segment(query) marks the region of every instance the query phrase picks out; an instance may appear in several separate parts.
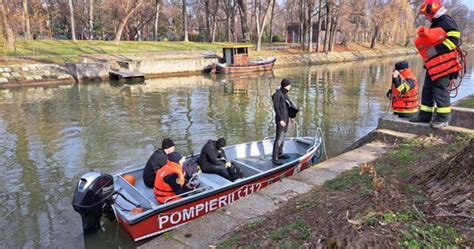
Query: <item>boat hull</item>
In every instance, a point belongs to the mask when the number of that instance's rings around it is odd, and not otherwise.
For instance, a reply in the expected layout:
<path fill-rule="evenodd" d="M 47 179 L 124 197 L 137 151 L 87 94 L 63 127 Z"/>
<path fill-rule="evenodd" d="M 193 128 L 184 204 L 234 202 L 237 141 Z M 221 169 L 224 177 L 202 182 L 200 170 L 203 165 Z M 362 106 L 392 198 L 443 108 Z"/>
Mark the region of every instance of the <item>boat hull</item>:
<path fill-rule="evenodd" d="M 267 61 L 269 62 L 264 62 L 255 64 L 243 65 L 227 65 L 217 64 L 216 67 L 216 72 L 219 73 L 229 74 L 232 73 L 242 73 L 253 72 L 268 71 L 272 71 L 276 60 L 274 57 L 274 59 Z"/>
<path fill-rule="evenodd" d="M 277 171 L 271 172 L 259 178 L 244 180 L 236 184 L 215 192 L 211 192 L 208 196 L 190 201 L 152 215 L 133 224 L 129 223 L 124 219 L 117 215 L 117 220 L 135 241 L 141 240 L 149 237 L 163 233 L 207 214 L 227 205 L 231 204 L 236 201 L 260 190 L 283 178 L 291 176 L 309 167 L 316 151 L 312 153 L 307 154 L 295 162 Z"/>

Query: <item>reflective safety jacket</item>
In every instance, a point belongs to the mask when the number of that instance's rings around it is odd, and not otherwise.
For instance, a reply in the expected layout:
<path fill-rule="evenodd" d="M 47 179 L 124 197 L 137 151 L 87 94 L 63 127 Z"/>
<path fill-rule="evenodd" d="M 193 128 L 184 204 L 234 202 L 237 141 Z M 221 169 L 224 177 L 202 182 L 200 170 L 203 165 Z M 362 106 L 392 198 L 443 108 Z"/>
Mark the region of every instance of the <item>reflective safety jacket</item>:
<path fill-rule="evenodd" d="M 157 171 L 154 186 L 154 192 L 156 200 L 161 204 L 165 203 L 166 199 L 168 202 L 178 200 L 182 197 L 169 198 L 177 195 L 173 190 L 173 189 L 165 180 L 166 177 L 173 174 L 177 174 L 177 182 L 180 186 L 184 186 L 185 180 L 184 174 L 181 166 L 178 164 L 168 160 L 167 164 L 166 164 L 161 168 Z"/>
<path fill-rule="evenodd" d="M 407 69 L 400 71 L 401 79 L 401 83 L 397 86 L 392 83 L 392 98 L 391 107 L 395 113 L 414 113 L 418 111 L 419 104 L 418 95 L 418 82 L 415 76 L 409 67 Z M 414 86 L 411 87 L 408 81 L 414 82 Z"/>
<path fill-rule="evenodd" d="M 446 15 L 444 15 L 436 19 L 433 19 L 431 27 L 419 27 L 417 33 L 418 35 L 415 40 L 415 45 L 423 59 L 426 68 L 433 81 L 444 76 L 459 72 L 462 68 L 459 62 L 459 55 L 456 48 L 459 46 L 461 34 L 457 29 L 457 25 L 452 18 Z"/>

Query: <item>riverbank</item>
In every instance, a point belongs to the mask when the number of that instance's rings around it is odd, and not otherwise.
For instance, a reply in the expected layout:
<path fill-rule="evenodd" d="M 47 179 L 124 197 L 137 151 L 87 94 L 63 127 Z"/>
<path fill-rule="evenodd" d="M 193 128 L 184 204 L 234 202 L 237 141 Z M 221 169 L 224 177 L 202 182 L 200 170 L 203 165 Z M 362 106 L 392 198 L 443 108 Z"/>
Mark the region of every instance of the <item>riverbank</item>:
<path fill-rule="evenodd" d="M 439 169 L 445 170 L 448 166 L 471 170 L 474 130 L 463 127 L 449 127 L 436 131 L 427 124 L 413 124 L 389 115 L 379 120 L 379 127 L 368 135 L 363 142 L 356 143 L 351 150 L 316 165 L 294 176 L 272 185 L 231 205 L 140 245 L 141 248 L 153 248 L 159 245 L 170 248 L 202 248 L 213 246 L 220 248 L 243 248 L 252 247 L 264 248 L 287 247 L 311 248 L 322 247 L 402 247 L 473 246 L 473 235 L 469 225 L 472 214 L 472 203 L 469 198 L 474 184 L 471 179 L 464 179 L 469 173 L 459 170 L 460 174 L 450 173 L 449 181 L 444 181 Z M 416 133 L 404 133 L 408 130 Z M 394 127 L 402 127 L 400 131 Z M 474 117 L 470 116 L 471 124 Z"/>
<path fill-rule="evenodd" d="M 54 43 L 50 44 L 46 42 L 30 45 L 43 46 L 42 55 L 33 56 L 31 52 L 38 53 L 42 52 L 39 48 L 33 49 L 24 48 L 19 50 L 21 56 L 15 57 L 5 57 L 0 68 L 0 88 L 5 88 L 43 84 L 67 84 L 89 80 L 108 80 L 108 70 L 129 71 L 144 73 L 149 78 L 181 75 L 200 74 L 204 71 L 209 70 L 212 64 L 218 61 L 221 44 L 204 45 L 191 43 L 188 48 L 181 43 L 168 43 L 152 48 L 152 43 L 138 44 L 130 44 L 130 48 L 123 45 L 117 47 L 101 45 L 103 47 L 93 48 L 94 43 L 88 44 L 67 42 L 56 50 L 56 54 L 52 54 Z M 416 54 L 416 49 L 396 46 L 380 45 L 377 49 L 372 50 L 363 45 L 352 45 L 345 47 L 336 46 L 335 50 L 339 52 L 321 53 L 309 53 L 303 52 L 286 44 L 277 44 L 260 51 L 251 51 L 250 56 L 254 58 L 272 56 L 277 58 L 275 68 L 305 65 L 313 65 L 353 61 Z M 139 51 L 146 50 L 150 52 L 124 53 L 120 52 Z M 67 53 L 74 53 L 71 55 L 61 55 Z M 96 55 L 92 52 L 102 52 Z M 176 49 L 180 51 L 169 52 Z M 15 62 L 20 64 L 10 65 Z M 186 47 L 189 51 L 183 51 Z"/>
<path fill-rule="evenodd" d="M 231 233 L 226 240 L 220 243 L 218 248 L 245 248 L 249 247 L 268 248 L 282 247 L 291 248 L 316 248 L 325 247 L 334 248 L 353 247 L 364 248 L 368 247 L 383 248 L 403 247 L 410 248 L 441 247 L 470 247 L 474 246 L 472 227 L 472 201 L 473 181 L 468 177 L 472 172 L 472 157 L 474 142 L 469 136 L 424 136 L 410 139 L 388 148 L 388 152 L 376 160 L 345 172 L 306 193 L 293 199 L 287 204 L 258 221 L 246 225 Z M 452 170 L 448 179 L 438 171 L 454 160 L 458 162 L 452 167 L 459 167 L 459 174 Z M 452 183 L 455 187 L 445 186 Z"/>

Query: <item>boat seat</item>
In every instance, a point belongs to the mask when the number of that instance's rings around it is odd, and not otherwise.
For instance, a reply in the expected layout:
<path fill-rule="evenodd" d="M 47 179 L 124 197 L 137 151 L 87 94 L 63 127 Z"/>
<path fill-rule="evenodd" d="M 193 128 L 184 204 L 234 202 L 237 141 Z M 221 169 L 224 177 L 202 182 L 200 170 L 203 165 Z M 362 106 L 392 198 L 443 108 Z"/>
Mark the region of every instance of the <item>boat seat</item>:
<path fill-rule="evenodd" d="M 209 173 L 201 173 L 199 179 L 201 183 L 202 184 L 212 187 L 213 189 L 222 186 L 229 184 L 233 183 L 232 182 L 221 176 L 217 174 Z"/>

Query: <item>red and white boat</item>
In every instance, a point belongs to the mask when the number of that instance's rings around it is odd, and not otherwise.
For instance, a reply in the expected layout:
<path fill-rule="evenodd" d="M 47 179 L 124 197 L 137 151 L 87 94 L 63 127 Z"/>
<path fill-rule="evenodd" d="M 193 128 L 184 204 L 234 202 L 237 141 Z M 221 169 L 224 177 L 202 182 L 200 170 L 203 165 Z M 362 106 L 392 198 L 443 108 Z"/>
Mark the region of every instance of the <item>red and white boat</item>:
<path fill-rule="evenodd" d="M 272 57 L 266 58 L 249 59 L 248 52 L 248 48 L 252 46 L 248 44 L 237 44 L 233 45 L 228 45 L 223 48 L 223 55 L 222 59 L 218 62 L 212 65 L 211 73 L 222 73 L 226 74 L 233 73 L 240 73 L 257 72 L 272 71 L 276 58 Z"/>
<path fill-rule="evenodd" d="M 182 199 L 164 204 L 158 204 L 154 196 L 153 189 L 145 186 L 142 179 L 143 167 L 137 168 L 129 168 L 114 176 L 93 172 L 83 175 L 77 186 L 73 200 L 74 209 L 82 215 L 84 231 L 100 227 L 100 216 L 104 213 L 115 217 L 121 225 L 135 241 L 141 240 L 168 231 L 227 205 L 258 191 L 277 181 L 295 174 L 307 168 L 317 160 L 322 140 L 320 134 L 313 137 L 302 137 L 286 138 L 284 145 L 284 152 L 290 157 L 281 165 L 272 164 L 271 157 L 274 139 L 268 139 L 229 146 L 224 148 L 228 160 L 240 167 L 244 175 L 242 179 L 232 182 L 216 174 L 199 173 L 200 184 L 198 189 L 185 193 Z M 127 175 L 132 175 L 136 180 L 134 186 L 123 178 Z M 188 158 L 187 160 L 196 160 L 199 155 Z"/>

